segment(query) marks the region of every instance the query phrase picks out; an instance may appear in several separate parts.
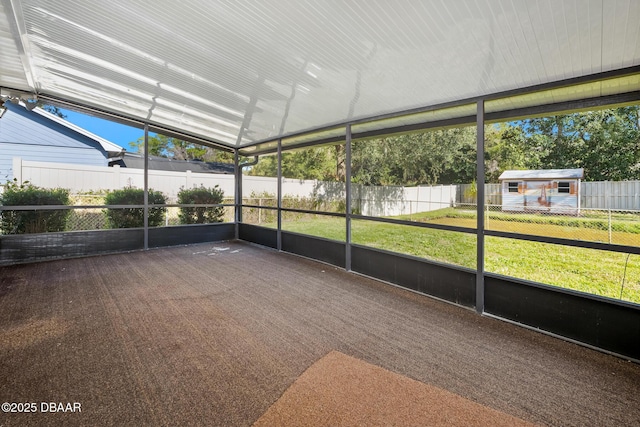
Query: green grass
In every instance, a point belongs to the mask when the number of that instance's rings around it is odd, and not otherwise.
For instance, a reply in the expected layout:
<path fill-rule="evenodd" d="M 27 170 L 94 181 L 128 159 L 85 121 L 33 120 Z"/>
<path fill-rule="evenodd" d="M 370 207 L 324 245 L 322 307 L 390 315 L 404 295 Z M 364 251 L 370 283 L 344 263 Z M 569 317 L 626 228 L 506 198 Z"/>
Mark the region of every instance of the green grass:
<path fill-rule="evenodd" d="M 485 271 L 618 299 L 622 295 L 623 300 L 640 303 L 640 256 L 632 255 L 627 258 L 627 254 L 487 236 L 485 240 Z M 470 234 L 355 219 L 352 223 L 352 243 L 476 269 L 476 235 Z M 341 241 L 345 240 L 345 219 L 313 215 L 307 215 L 282 221 L 284 230 Z M 601 231 L 546 223 L 538 224 L 539 230 L 553 236 L 571 238 L 577 229 L 583 233 Z M 470 220 L 475 227 L 474 219 L 465 214 L 451 218 L 438 211 L 426 213 L 424 217 L 441 224 L 461 225 Z M 616 232 L 616 239 L 632 245 L 639 245 L 640 241 L 635 233 Z M 276 224 L 261 224 L 267 226 Z"/>
<path fill-rule="evenodd" d="M 557 286 L 617 299 L 621 297 L 625 300 L 640 303 L 640 256 L 606 251 L 500 238 L 488 236 L 485 241 L 485 267 L 486 271 Z M 624 290 L 622 287 L 624 277 Z"/>
<path fill-rule="evenodd" d="M 473 234 L 453 232 L 370 221 L 359 220 L 352 222 L 352 242 L 358 244 L 377 248 L 454 264 L 470 268 L 476 268 L 476 236 Z"/>
<path fill-rule="evenodd" d="M 489 225 L 493 222 L 497 224 L 505 223 L 514 224 L 520 224 L 524 227 L 535 225 L 548 226 L 554 226 L 578 229 L 597 230 L 609 232 L 609 221 L 607 212 L 583 211 L 582 216 L 520 213 L 513 213 L 498 211 L 489 211 L 488 216 Z M 422 212 L 410 215 L 401 215 L 393 218 L 422 222 L 447 223 L 454 219 L 469 226 L 475 227 L 476 212 L 471 210 L 451 208 L 445 208 L 436 211 Z M 631 234 L 640 234 L 640 215 L 631 213 L 611 213 L 611 231 Z"/>
<path fill-rule="evenodd" d="M 640 246 L 640 216 L 636 214 L 616 214 L 612 216 L 611 233 L 608 229 L 608 220 L 607 215 L 590 213 L 588 217 L 576 217 L 556 215 L 542 215 L 496 212 L 490 212 L 485 221 L 485 228 L 489 230 L 509 232 L 578 240 L 601 242 L 634 246 Z M 474 211 L 447 208 L 439 210 L 411 215 L 402 215 L 395 218 L 427 223 L 457 226 L 471 228 L 476 228 L 476 215 Z"/>
<path fill-rule="evenodd" d="M 344 218 L 329 217 L 320 215 L 306 214 L 296 214 L 295 217 L 291 216 L 283 215 L 282 226 L 283 230 L 294 232 L 335 240 L 342 241 L 346 241 L 346 228 Z"/>

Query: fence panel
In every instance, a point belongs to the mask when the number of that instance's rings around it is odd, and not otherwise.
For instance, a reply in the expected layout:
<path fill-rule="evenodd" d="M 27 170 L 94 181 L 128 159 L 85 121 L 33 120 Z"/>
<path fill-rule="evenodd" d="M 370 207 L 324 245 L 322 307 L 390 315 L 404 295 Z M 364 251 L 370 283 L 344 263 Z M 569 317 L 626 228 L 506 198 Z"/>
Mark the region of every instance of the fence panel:
<path fill-rule="evenodd" d="M 142 188 L 144 184 L 144 170 L 131 168 L 96 166 L 29 161 L 17 158 L 13 159 L 14 175 L 21 183 L 28 181 L 37 186 L 52 188 L 60 187 L 69 189 L 74 194 L 118 189 L 126 187 Z M 202 185 L 206 187 L 220 186 L 224 193 L 225 197 L 233 197 L 235 189 L 235 177 L 231 175 L 167 171 L 149 170 L 149 187 L 155 190 L 163 192 L 172 203 L 177 197 L 177 193 L 181 187 L 188 188 Z"/>
<path fill-rule="evenodd" d="M 425 212 L 460 204 L 476 204 L 475 195 L 471 190 L 473 184 L 444 185 L 411 187 L 389 186 L 362 186 L 354 184 L 352 188 L 353 209 L 365 215 L 376 216 L 404 215 L 419 212 Z M 29 161 L 13 158 L 14 175 L 20 182 L 29 181 L 37 186 L 69 188 L 74 193 L 116 189 L 130 186 L 142 188 L 144 181 L 143 169 L 108 167 Z M 623 181 L 619 182 L 581 182 L 581 207 L 587 209 L 640 210 L 640 181 Z M 201 185 L 209 188 L 219 184 L 227 198 L 234 197 L 234 175 L 149 170 L 149 186 L 155 190 L 163 192 L 173 201 L 179 188 L 190 188 Z M 314 180 L 301 180 L 284 178 L 282 187 L 284 195 L 296 197 L 309 197 L 327 200 L 345 199 L 345 183 L 330 183 Z M 252 194 L 273 193 L 276 177 L 243 176 L 243 191 L 246 196 Z M 502 204 L 501 184 L 491 183 L 485 185 L 486 204 L 498 207 Z"/>
<path fill-rule="evenodd" d="M 581 207 L 589 209 L 634 210 L 640 210 L 640 181 L 606 181 L 602 182 L 581 182 Z"/>

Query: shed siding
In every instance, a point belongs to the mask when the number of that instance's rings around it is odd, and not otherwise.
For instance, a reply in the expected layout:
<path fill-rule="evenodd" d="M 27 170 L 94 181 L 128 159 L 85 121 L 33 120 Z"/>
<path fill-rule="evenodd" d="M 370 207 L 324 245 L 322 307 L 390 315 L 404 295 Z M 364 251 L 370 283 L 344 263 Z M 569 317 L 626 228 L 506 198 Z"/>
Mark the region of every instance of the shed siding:
<path fill-rule="evenodd" d="M 502 181 L 502 210 L 520 212 L 524 211 L 545 212 L 564 214 L 577 214 L 579 207 L 577 190 L 578 188 L 578 180 L 563 179 L 546 181 L 540 180 L 524 180 L 523 182 L 510 180 L 506 180 Z M 560 182 L 565 183 L 569 183 L 568 193 L 558 192 L 558 187 Z M 510 182 L 518 182 L 518 193 L 508 191 L 508 186 Z"/>

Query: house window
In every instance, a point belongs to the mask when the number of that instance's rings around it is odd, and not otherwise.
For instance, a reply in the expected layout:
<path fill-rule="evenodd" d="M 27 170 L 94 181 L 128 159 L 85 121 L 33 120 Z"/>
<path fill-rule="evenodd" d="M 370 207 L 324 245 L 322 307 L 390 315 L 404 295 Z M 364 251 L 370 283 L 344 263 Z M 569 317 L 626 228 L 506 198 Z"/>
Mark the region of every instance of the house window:
<path fill-rule="evenodd" d="M 511 193 L 518 193 L 519 187 L 519 183 L 517 182 L 508 182 L 508 192 Z"/>
<path fill-rule="evenodd" d="M 569 182 L 558 182 L 558 193 L 565 193 L 569 194 L 570 192 L 571 183 Z"/>

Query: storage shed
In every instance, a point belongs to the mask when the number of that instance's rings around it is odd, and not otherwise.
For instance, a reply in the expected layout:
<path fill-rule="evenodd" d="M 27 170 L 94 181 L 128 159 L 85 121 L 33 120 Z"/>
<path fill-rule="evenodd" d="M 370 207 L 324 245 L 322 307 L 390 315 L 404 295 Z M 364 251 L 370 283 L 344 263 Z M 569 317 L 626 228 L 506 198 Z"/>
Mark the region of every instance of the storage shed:
<path fill-rule="evenodd" d="M 584 175 L 584 169 L 515 170 L 504 171 L 500 176 L 502 192 L 502 210 L 520 212 L 539 212 L 576 215 L 580 213 L 580 182 Z"/>

